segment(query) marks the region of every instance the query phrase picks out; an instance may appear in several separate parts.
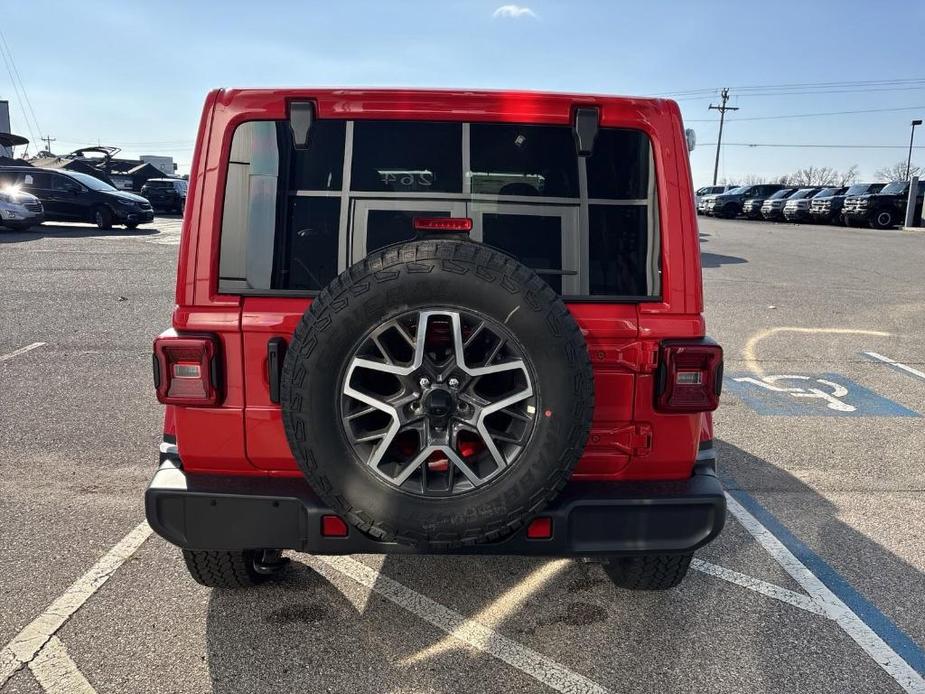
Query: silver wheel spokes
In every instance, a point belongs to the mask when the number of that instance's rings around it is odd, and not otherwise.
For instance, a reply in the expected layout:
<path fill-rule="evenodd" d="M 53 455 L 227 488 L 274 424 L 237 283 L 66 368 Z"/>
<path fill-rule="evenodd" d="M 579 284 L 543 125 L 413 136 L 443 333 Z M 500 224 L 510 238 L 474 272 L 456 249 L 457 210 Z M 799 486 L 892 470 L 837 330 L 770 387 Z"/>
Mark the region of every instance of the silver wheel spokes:
<path fill-rule="evenodd" d="M 504 328 L 490 320 L 450 309 L 412 312 L 385 322 L 368 335 L 349 363 L 342 391 L 342 420 L 348 439 L 362 460 L 386 481 L 407 491 L 428 495 L 446 495 L 464 492 L 487 482 L 513 463 L 532 432 L 536 409 L 531 379 L 520 350 Z"/>

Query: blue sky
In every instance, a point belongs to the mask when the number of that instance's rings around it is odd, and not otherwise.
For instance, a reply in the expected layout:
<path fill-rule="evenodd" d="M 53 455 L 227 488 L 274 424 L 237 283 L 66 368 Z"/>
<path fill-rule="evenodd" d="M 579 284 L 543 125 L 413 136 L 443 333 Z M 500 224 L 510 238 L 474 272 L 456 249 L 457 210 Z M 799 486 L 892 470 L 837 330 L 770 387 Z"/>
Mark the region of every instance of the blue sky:
<path fill-rule="evenodd" d="M 911 119 L 925 116 L 925 3 L 918 0 L 779 2 L 554 2 L 550 0 L 520 0 L 514 9 L 497 12 L 508 0 L 336 2 L 183 2 L 179 0 L 48 2 L 34 0 L 5 4 L 3 31 L 42 132 L 57 137 L 55 152 L 98 142 L 122 147 L 127 154 L 171 154 L 187 170 L 204 93 L 216 86 L 420 86 L 540 89 L 640 95 L 657 95 L 730 86 L 738 112 L 728 114 L 724 143 L 895 145 L 895 149 L 724 147 L 719 175 L 735 180 L 747 174 L 774 176 L 809 164 L 845 168 L 856 163 L 865 179 L 881 166 L 905 159 Z M 706 109 L 716 95 L 699 93 L 678 96 L 685 118 L 703 144 L 715 142 L 717 114 Z M 916 84 L 831 88 L 799 88 L 797 93 L 762 94 L 754 88 L 769 85 L 918 79 Z M 0 71 L 0 98 L 10 99 L 14 132 L 30 135 L 11 81 L 5 70 Z M 714 147 L 701 146 L 691 155 L 695 184 L 711 182 Z M 869 113 L 760 120 L 735 119 L 869 109 L 906 109 Z M 925 132 L 918 131 L 920 145 L 912 159 L 925 163 Z"/>

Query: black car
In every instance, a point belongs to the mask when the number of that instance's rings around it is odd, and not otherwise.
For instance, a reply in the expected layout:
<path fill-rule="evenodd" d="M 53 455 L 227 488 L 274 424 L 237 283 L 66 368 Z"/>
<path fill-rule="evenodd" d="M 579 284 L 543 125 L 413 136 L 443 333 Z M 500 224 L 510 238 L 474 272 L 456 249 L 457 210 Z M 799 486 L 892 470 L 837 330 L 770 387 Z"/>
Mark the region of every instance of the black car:
<path fill-rule="evenodd" d="M 160 210 L 182 214 L 184 210 L 187 196 L 188 182 L 182 179 L 162 178 L 154 178 L 145 182 L 140 191 L 141 195 L 149 201 L 155 210 Z"/>
<path fill-rule="evenodd" d="M 810 214 L 815 222 L 829 224 L 842 222 L 841 214 L 844 203 L 847 198 L 872 193 L 880 192 L 885 185 L 884 183 L 854 184 L 841 193 L 828 195 L 823 195 L 824 191 L 812 199 Z"/>
<path fill-rule="evenodd" d="M 869 226 L 876 229 L 889 229 L 903 221 L 906 210 L 910 185 L 908 181 L 895 181 L 888 184 L 876 193 L 870 193 L 846 198 L 842 212 L 842 218 L 848 226 Z M 916 217 L 921 214 L 923 198 L 923 185 L 919 182 L 915 203 Z"/>
<path fill-rule="evenodd" d="M 107 229 L 116 224 L 132 229 L 143 223 L 152 221 L 154 216 L 151 204 L 145 199 L 135 194 L 119 190 L 95 177 L 83 173 L 24 166 L 0 168 L 0 182 L 17 187 L 37 197 L 43 205 L 46 221 L 87 222 L 94 223 L 101 229 Z"/>
<path fill-rule="evenodd" d="M 742 212 L 748 219 L 757 220 L 762 218 L 761 209 L 765 203 L 769 201 L 784 200 L 789 197 L 799 189 L 796 188 L 784 188 L 776 192 L 768 198 L 758 197 L 746 199 L 743 204 Z"/>
<path fill-rule="evenodd" d="M 741 214 L 744 201 L 751 198 L 767 198 L 784 187 L 777 184 L 759 184 L 755 185 L 741 186 L 726 193 L 716 196 L 712 212 L 713 216 L 723 218 L 734 218 Z"/>

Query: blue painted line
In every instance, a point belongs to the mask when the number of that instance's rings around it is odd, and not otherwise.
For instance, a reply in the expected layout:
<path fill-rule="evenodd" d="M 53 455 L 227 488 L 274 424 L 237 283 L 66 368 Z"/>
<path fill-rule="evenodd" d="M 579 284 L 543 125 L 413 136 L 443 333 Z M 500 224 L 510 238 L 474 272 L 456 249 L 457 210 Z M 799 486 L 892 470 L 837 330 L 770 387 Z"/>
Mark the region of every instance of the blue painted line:
<path fill-rule="evenodd" d="M 720 475 L 727 492 L 757 519 L 824 584 L 905 661 L 921 675 L 925 676 L 925 651 L 876 607 L 865 598 L 823 559 L 793 534 L 769 511 L 747 492 L 739 488 L 733 477 L 723 470 Z"/>

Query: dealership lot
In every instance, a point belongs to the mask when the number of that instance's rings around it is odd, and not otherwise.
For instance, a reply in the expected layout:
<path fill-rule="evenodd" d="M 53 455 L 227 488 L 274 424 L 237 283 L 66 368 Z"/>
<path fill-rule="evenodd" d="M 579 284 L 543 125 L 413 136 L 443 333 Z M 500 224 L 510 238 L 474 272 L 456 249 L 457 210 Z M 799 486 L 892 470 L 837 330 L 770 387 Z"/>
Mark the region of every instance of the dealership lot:
<path fill-rule="evenodd" d="M 716 422 L 721 466 L 732 496 L 728 525 L 681 587 L 661 595 L 617 591 L 596 565 L 519 558 L 393 557 L 312 558 L 298 555 L 286 579 L 247 593 L 208 591 L 190 581 L 178 552 L 142 526 L 142 492 L 154 469 L 161 421 L 150 383 L 150 341 L 169 322 L 180 220 L 160 219 L 134 233 L 75 225 L 42 227 L 37 233 L 0 234 L 0 517 L 0 683 L 6 692 L 259 691 L 275 687 L 288 691 L 745 691 L 870 692 L 923 691 L 925 631 L 925 363 L 925 287 L 921 281 L 925 236 L 906 233 L 701 219 L 709 332 L 726 347 L 726 388 Z"/>

